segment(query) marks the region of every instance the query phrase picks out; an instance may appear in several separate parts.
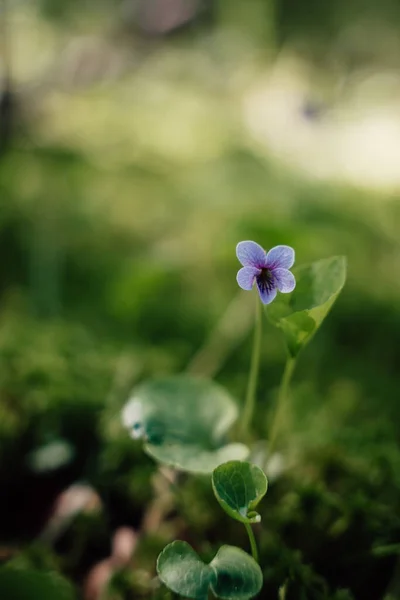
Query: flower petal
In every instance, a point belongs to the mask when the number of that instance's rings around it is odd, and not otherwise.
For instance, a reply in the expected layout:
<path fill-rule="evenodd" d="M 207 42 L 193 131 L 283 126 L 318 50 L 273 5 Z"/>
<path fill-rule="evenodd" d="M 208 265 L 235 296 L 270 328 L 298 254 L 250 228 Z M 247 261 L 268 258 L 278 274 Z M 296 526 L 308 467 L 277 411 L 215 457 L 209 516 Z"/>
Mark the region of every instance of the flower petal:
<path fill-rule="evenodd" d="M 269 285 L 265 280 L 265 279 L 261 277 L 257 277 L 257 286 L 261 301 L 265 304 L 271 303 L 275 298 L 277 294 L 277 290 L 274 284 L 269 283 Z"/>
<path fill-rule="evenodd" d="M 284 268 L 278 268 L 273 270 L 273 277 L 275 281 L 276 285 L 280 292 L 285 293 L 289 293 L 293 291 L 296 285 L 295 277 L 290 271 Z"/>
<path fill-rule="evenodd" d="M 243 267 L 238 271 L 237 276 L 237 281 L 240 287 L 245 290 L 251 290 L 255 280 L 256 276 L 260 274 L 261 270 L 254 267 Z"/>
<path fill-rule="evenodd" d="M 288 269 L 294 265 L 295 259 L 295 253 L 294 249 L 289 246 L 283 245 L 278 246 L 274 247 L 267 253 L 266 260 L 266 267 L 272 269 L 279 268 L 283 268 Z"/>
<path fill-rule="evenodd" d="M 237 257 L 243 266 L 249 266 L 259 268 L 263 268 L 265 265 L 266 252 L 260 245 L 252 241 L 242 241 L 237 244 L 236 251 Z"/>

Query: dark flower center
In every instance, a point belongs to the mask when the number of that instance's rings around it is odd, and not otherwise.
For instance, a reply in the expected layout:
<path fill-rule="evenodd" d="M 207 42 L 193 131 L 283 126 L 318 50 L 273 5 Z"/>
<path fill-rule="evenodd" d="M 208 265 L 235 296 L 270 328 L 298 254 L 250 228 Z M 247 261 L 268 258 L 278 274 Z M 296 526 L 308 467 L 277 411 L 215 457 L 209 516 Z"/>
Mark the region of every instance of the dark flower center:
<path fill-rule="evenodd" d="M 257 280 L 260 290 L 270 292 L 275 287 L 274 282 L 273 276 L 271 270 L 270 270 L 266 268 L 262 268 L 260 273 L 257 278 Z"/>

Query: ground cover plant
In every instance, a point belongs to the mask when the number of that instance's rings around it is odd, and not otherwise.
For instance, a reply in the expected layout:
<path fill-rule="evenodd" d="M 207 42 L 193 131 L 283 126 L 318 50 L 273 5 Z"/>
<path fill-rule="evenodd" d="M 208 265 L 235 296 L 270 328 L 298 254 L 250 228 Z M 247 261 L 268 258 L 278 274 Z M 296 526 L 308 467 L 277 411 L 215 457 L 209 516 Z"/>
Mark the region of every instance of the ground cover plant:
<path fill-rule="evenodd" d="M 209 588 L 222 596 L 232 594 L 214 583 L 223 548 L 236 548 L 255 561 L 247 529 L 231 515 L 243 517 L 242 506 L 230 507 L 226 516 L 219 506 L 223 493 L 212 493 L 218 467 L 235 460 L 241 465 L 255 465 L 268 475 L 269 489 L 256 508 L 261 522 L 247 523 L 255 539 L 263 586 L 253 562 L 255 587 L 244 592 L 262 597 L 311 598 L 380 598 L 396 584 L 396 560 L 398 549 L 398 449 L 395 431 L 387 415 L 396 415 L 395 401 L 376 419 L 381 401 L 381 388 L 375 378 L 385 376 L 390 390 L 387 355 L 377 359 L 367 340 L 390 339 L 390 332 L 397 319 L 388 307 L 387 320 L 369 328 L 359 358 L 346 348 L 349 326 L 363 332 L 365 298 L 360 291 L 340 305 L 345 266 L 344 258 L 326 258 L 298 266 L 303 250 L 300 242 L 293 273 L 297 284 L 292 293 L 279 293 L 269 305 L 263 305 L 257 291 L 237 291 L 234 244 L 230 245 L 229 275 L 233 300 L 228 299 L 228 330 L 237 333 L 242 320 L 256 325 L 252 343 L 228 337 L 230 358 L 221 359 L 221 341 L 226 335 L 217 320 L 216 331 L 202 346 L 201 334 L 210 327 L 204 319 L 190 335 L 202 349 L 192 360 L 163 324 L 175 310 L 175 302 L 165 305 L 156 329 L 147 294 L 135 309 L 155 334 L 156 345 L 126 343 L 126 312 L 120 313 L 120 339 L 105 333 L 104 325 L 89 328 L 76 321 L 91 321 L 80 301 L 67 317 L 45 319 L 27 314 L 23 277 L 10 298 L 4 297 L 1 342 L 2 370 L 2 478 L 1 517 L 4 594 L 33 594 L 36 585 L 43 597 L 62 593 L 74 598 L 77 588 L 86 598 L 101 593 L 115 598 L 168 597 L 169 591 L 162 583 L 165 564 L 171 569 L 171 557 L 162 553 L 179 539 L 184 545 L 176 549 L 203 569 L 209 565 Z M 99 309 L 106 324 L 116 319 L 114 305 L 105 304 Z M 363 382 L 362 402 L 350 382 L 355 378 Z M 134 280 L 151 292 L 153 281 L 144 283 L 139 269 Z M 311 378 L 315 377 L 326 394 L 324 401 Z M 339 352 L 351 366 L 344 368 L 336 361 Z M 189 330 L 181 322 L 179 336 L 183 341 Z M 123 539 L 128 550 L 114 552 Z M 219 373 L 217 383 L 209 381 L 213 372 Z M 97 282 L 97 275 L 89 271 L 89 281 Z M 168 291 L 180 288 L 169 280 Z M 343 292 L 355 285 L 350 278 Z M 121 413 L 130 429 L 124 430 Z M 316 365 L 327 379 L 317 375 Z M 125 402 L 133 389 L 133 401 Z M 111 256 L 110 275 L 115 267 Z"/>
<path fill-rule="evenodd" d="M 265 458 L 266 470 L 275 458 L 285 461 L 285 457 L 275 455 L 274 451 L 284 407 L 288 400 L 289 384 L 298 354 L 319 327 L 343 287 L 346 276 L 346 262 L 342 256 L 323 260 L 296 270 L 296 276 L 289 270 L 295 262 L 295 252 L 291 247 L 282 245 L 273 248 L 267 252 L 258 244 L 251 240 L 237 244 L 236 254 L 243 267 L 237 273 L 237 282 L 242 289 L 251 290 L 255 283 L 258 291 L 255 330 L 249 381 L 238 430 L 238 443 L 224 443 L 228 429 L 239 415 L 234 403 L 225 392 L 210 381 L 183 376 L 156 380 L 145 383 L 136 390 L 123 411 L 122 419 L 134 439 L 144 439 L 146 452 L 161 464 L 190 473 L 212 474 L 213 491 L 220 504 L 231 517 L 244 523 L 250 540 L 253 559 L 234 546 L 222 546 L 209 565 L 204 564 L 190 545 L 182 541 L 171 542 L 160 554 L 157 561 L 157 570 L 160 580 L 173 591 L 184 597 L 204 599 L 208 597 L 210 589 L 216 598 L 251 598 L 262 590 L 263 577 L 258 561 L 257 543 L 250 525 L 262 519 L 254 509 L 267 490 L 267 479 L 263 471 L 252 463 L 239 460 L 251 456 L 251 449 L 243 443 L 251 437 L 251 425 L 255 409 L 255 399 L 260 358 L 262 321 L 261 305 L 271 305 L 277 295 L 277 290 L 289 296 L 278 296 L 274 307 L 269 307 L 269 314 L 272 321 L 283 333 L 287 346 L 287 359 L 274 416 L 271 424 Z M 286 582 L 282 582 L 280 596 L 285 597 Z"/>
<path fill-rule="evenodd" d="M 400 595 L 400 552 L 399 349 L 400 337 L 398 114 L 398 11 L 392 2 L 332 3 L 321 8 L 312 0 L 296 5 L 286 0 L 245 2 L 160 0 L 3 2 L 0 8 L 0 249 L 0 600 L 171 600 L 180 597 L 249 597 L 279 600 L 396 600 Z"/>

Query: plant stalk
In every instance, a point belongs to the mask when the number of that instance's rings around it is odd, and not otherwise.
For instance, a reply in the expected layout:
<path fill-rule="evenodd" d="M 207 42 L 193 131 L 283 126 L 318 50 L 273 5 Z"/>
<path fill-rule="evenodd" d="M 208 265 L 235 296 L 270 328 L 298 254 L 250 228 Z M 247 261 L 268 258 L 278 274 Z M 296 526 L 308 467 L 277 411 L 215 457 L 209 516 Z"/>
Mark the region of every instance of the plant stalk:
<path fill-rule="evenodd" d="M 248 437 L 255 406 L 255 399 L 258 377 L 261 347 L 262 325 L 262 306 L 257 294 L 256 301 L 256 313 L 251 362 L 250 372 L 247 389 L 245 402 L 242 417 L 240 430 L 242 439 Z"/>
<path fill-rule="evenodd" d="M 280 386 L 276 408 L 271 427 L 269 438 L 268 454 L 270 458 L 273 452 L 285 412 L 288 395 L 289 387 L 293 373 L 296 361 L 295 357 L 289 356 L 287 359 Z"/>
<path fill-rule="evenodd" d="M 248 534 L 251 548 L 252 555 L 254 559 L 257 563 L 259 562 L 257 546 L 254 534 L 251 525 L 248 523 L 244 523 L 246 530 Z"/>

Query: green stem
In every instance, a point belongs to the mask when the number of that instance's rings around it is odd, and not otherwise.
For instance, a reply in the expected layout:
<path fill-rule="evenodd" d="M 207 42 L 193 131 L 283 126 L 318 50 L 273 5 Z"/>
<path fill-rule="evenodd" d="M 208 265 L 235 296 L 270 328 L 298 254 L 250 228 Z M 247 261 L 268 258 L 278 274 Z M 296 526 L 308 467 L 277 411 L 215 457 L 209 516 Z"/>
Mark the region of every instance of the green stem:
<path fill-rule="evenodd" d="M 247 532 L 249 537 L 252 555 L 255 561 L 258 563 L 258 552 L 256 542 L 253 531 L 249 523 L 244 523 Z"/>
<path fill-rule="evenodd" d="M 296 360 L 294 357 L 289 356 L 287 359 L 281 382 L 276 408 L 270 431 L 268 452 L 269 456 L 272 456 L 276 441 L 285 411 L 288 394 L 289 386 L 295 366 Z"/>
<path fill-rule="evenodd" d="M 256 314 L 251 363 L 250 373 L 248 383 L 245 402 L 241 422 L 241 439 L 248 437 L 250 427 L 255 407 L 255 399 L 259 369 L 261 345 L 262 327 L 262 306 L 257 294 L 256 301 Z"/>

